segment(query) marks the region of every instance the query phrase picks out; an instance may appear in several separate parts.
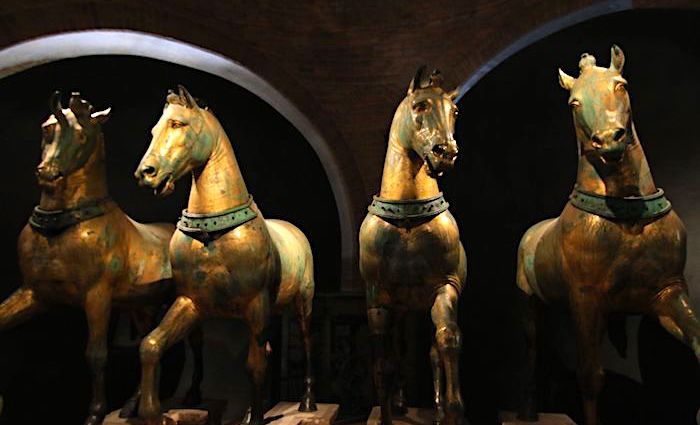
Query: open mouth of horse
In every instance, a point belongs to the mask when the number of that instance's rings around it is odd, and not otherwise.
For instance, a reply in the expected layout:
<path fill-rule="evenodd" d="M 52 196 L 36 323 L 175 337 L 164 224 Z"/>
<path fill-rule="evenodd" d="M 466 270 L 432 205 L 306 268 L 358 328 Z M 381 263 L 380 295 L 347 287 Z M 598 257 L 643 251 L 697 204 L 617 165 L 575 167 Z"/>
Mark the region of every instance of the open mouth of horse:
<path fill-rule="evenodd" d="M 604 152 L 602 152 L 600 156 L 603 163 L 606 164 L 615 164 L 621 162 L 624 155 L 624 149 L 620 150 L 615 150 Z"/>
<path fill-rule="evenodd" d="M 38 182 L 39 186 L 43 188 L 48 189 L 54 188 L 61 184 L 64 179 L 64 175 L 60 172 L 54 175 L 50 176 L 43 175 L 42 173 L 37 172 L 36 175 Z"/>
<path fill-rule="evenodd" d="M 160 197 L 164 197 L 170 195 L 174 190 L 175 184 L 171 174 L 167 174 L 161 181 L 158 185 L 153 188 L 154 194 L 155 195 Z"/>
<path fill-rule="evenodd" d="M 440 177 L 447 171 L 451 169 L 457 156 L 451 156 L 439 149 L 434 149 L 425 156 L 424 161 L 427 165 L 427 172 L 429 176 L 435 178 Z"/>

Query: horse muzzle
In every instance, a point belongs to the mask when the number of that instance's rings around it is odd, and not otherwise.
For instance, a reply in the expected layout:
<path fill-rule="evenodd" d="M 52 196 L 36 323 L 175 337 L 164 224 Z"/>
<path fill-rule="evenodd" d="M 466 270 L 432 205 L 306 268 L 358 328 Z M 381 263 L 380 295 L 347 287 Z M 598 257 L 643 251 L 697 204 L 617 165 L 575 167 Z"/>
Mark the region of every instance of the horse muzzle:
<path fill-rule="evenodd" d="M 164 173 L 154 164 L 144 160 L 139 166 L 135 172 L 134 175 L 138 181 L 140 186 L 146 186 L 153 189 L 154 195 L 161 197 L 169 196 L 174 190 L 175 185 L 172 173 Z"/>
<path fill-rule="evenodd" d="M 426 154 L 425 161 L 428 166 L 427 168 L 428 175 L 432 177 L 440 177 L 446 172 L 452 169 L 457 158 L 458 150 L 456 143 L 453 141 L 443 143 L 433 145 L 433 148 Z"/>
<path fill-rule="evenodd" d="M 60 180 L 64 176 L 57 164 L 53 163 L 42 163 L 36 168 L 35 174 L 41 185 L 42 184 L 54 184 Z"/>
<path fill-rule="evenodd" d="M 591 143 L 596 153 L 600 156 L 604 163 L 616 163 L 621 161 L 626 151 L 628 144 L 627 138 L 625 137 L 626 133 L 625 129 L 621 127 L 595 132 L 591 139 Z"/>

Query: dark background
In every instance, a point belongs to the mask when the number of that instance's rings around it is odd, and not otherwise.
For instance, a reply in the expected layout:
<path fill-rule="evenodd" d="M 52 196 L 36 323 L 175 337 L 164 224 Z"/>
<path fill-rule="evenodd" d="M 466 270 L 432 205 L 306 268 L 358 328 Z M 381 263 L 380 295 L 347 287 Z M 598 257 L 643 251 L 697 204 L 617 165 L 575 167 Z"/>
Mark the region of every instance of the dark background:
<path fill-rule="evenodd" d="M 481 80 L 459 103 L 460 111 L 456 134 L 461 150 L 456 168 L 440 182 L 460 226 L 469 261 L 468 286 L 462 297 L 460 324 L 463 330 L 462 385 L 468 415 L 474 424 L 494 424 L 497 410 L 517 406 L 524 346 L 519 322 L 524 304 L 514 280 L 516 247 L 521 235 L 532 223 L 559 214 L 575 179 L 577 149 L 565 91 L 558 86 L 556 67 L 576 76 L 579 54 L 586 51 L 597 56 L 599 65 L 608 66 L 610 45 L 614 42 L 622 46 L 627 58 L 624 74 L 628 80 L 636 126 L 658 186 L 663 187 L 689 231 L 688 278 L 694 303 L 698 307 L 700 263 L 695 255 L 700 247 L 700 190 L 697 184 L 700 152 L 694 130 L 698 122 L 699 13 L 695 12 L 633 11 L 598 18 L 552 35 L 513 56 Z M 16 238 L 38 196 L 32 172 L 39 158 L 39 126 L 48 114 L 46 102 L 52 89 L 78 90 L 98 108 L 113 106 L 113 118 L 105 126 L 110 188 L 115 199 L 135 220 L 174 220 L 186 202 L 185 180 L 171 198 L 162 201 L 137 187 L 131 175 L 150 139 L 148 131 L 160 114 L 166 89 L 183 82 L 194 95 L 206 99 L 230 135 L 249 188 L 267 218 L 282 217 L 298 225 L 309 236 L 316 259 L 318 291 L 332 292 L 337 289 L 339 238 L 336 207 L 322 168 L 314 152 L 288 122 L 252 94 L 218 78 L 168 64 L 127 57 L 93 57 L 50 63 L 0 81 L 0 143 L 6 150 L 2 171 L 4 225 L 0 231 L 5 279 L 0 287 L 3 297 L 16 288 L 19 279 L 14 247 Z M 38 424 L 58 413 L 68 424 L 82 421 L 89 397 L 89 379 L 83 357 L 85 326 L 80 313 L 60 311 L 0 335 L 0 393 L 4 394 L 6 407 L 0 423 Z M 699 370 L 691 351 L 664 333 L 654 319 L 630 320 L 630 358 L 625 362 L 604 346 L 606 368 L 610 370 L 601 399 L 601 416 L 606 424 L 692 424 L 700 403 Z M 552 383 L 542 397 L 543 411 L 564 411 L 581 422 L 575 377 L 570 366 L 576 363 L 567 317 L 552 313 L 543 357 Z M 111 357 L 109 386 L 115 406 L 127 394 L 138 375 L 133 347 Z M 420 351 L 414 372 L 417 382 L 410 395 L 414 404 L 429 405 L 431 390 L 426 346 L 431 332 L 425 321 L 417 325 L 416 351 Z M 229 362 L 225 356 L 207 357 L 207 368 L 233 381 L 229 386 L 218 386 L 215 395 L 244 394 L 240 371 L 243 346 L 232 343 Z M 240 339 L 242 330 L 218 324 L 208 340 Z M 181 367 L 182 353 L 172 354 L 172 375 Z M 364 311 L 357 311 L 358 324 L 364 319 Z"/>

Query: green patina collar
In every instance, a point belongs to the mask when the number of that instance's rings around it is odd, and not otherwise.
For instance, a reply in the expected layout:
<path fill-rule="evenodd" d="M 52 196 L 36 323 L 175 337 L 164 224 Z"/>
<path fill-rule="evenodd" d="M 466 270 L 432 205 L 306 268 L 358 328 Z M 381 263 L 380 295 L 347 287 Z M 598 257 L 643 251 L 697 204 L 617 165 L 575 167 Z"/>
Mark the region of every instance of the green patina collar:
<path fill-rule="evenodd" d="M 448 209 L 449 204 L 444 198 L 442 191 L 437 195 L 430 198 L 406 200 L 389 200 L 374 196 L 373 201 L 368 208 L 369 212 L 377 216 L 387 219 L 395 219 L 399 220 L 427 218 L 440 214 Z"/>
<path fill-rule="evenodd" d="M 177 224 L 177 228 L 184 233 L 192 235 L 197 239 L 209 240 L 213 240 L 220 236 L 221 232 L 230 230 L 242 224 L 255 218 L 258 214 L 251 206 L 253 202 L 252 196 L 249 196 L 248 201 L 243 204 L 227 210 L 215 213 L 200 214 L 190 213 L 185 209 Z M 216 236 L 211 234 L 216 232 Z"/>
<path fill-rule="evenodd" d="M 651 195 L 636 197 L 612 197 L 584 192 L 575 188 L 569 198 L 572 205 L 577 208 L 584 211 L 607 218 L 623 220 L 652 219 L 659 217 L 667 213 L 671 210 L 671 204 L 665 196 L 662 189 Z"/>
<path fill-rule="evenodd" d="M 106 210 L 105 204 L 112 198 L 106 197 L 100 199 L 92 200 L 73 208 L 58 210 L 44 210 L 37 206 L 34 209 L 29 219 L 30 226 L 35 230 L 46 233 L 57 233 L 76 224 L 106 214 Z"/>

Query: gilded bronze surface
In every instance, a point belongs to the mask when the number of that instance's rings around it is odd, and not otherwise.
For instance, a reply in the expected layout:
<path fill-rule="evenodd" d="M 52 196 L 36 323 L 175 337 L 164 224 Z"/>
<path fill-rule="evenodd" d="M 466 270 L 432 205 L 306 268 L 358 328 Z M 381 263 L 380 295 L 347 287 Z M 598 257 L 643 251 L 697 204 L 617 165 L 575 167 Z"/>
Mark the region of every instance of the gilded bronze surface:
<path fill-rule="evenodd" d="M 0 330 L 19 324 L 55 304 L 63 304 L 84 308 L 89 330 L 86 355 L 92 374 L 93 393 L 86 424 L 100 424 L 106 412 L 105 387 L 105 369 L 107 357 L 107 334 L 111 307 L 125 307 L 133 310 L 137 326 L 145 333 L 152 325 L 156 308 L 166 302 L 172 287 L 172 276 L 167 247 L 175 226 L 168 224 L 141 224 L 130 219 L 108 195 L 105 171 L 105 147 L 101 126 L 108 118 L 111 110 L 97 111 L 76 92 L 70 97 L 69 108 L 63 109 L 60 103 L 60 94 L 56 91 L 50 102 L 52 114 L 42 125 L 42 159 L 35 172 L 42 191 L 38 209 L 50 212 L 70 211 L 78 213 L 89 205 L 99 205 L 103 213 L 90 219 L 90 214 L 65 227 L 37 226 L 26 225 L 21 232 L 18 243 L 19 263 L 23 281 L 19 289 L 0 305 Z"/>
<path fill-rule="evenodd" d="M 568 203 L 558 218 L 546 220 L 531 227 L 522 238 L 518 252 L 517 284 L 530 298 L 530 310 L 526 322 L 529 358 L 529 380 L 520 414 L 521 419 L 536 420 L 535 384 L 534 365 L 537 309 L 542 302 L 568 307 L 573 317 L 578 345 L 579 363 L 578 371 L 586 425 L 597 424 L 597 398 L 603 383 L 603 372 L 600 361 L 599 341 L 611 313 L 638 313 L 655 315 L 670 333 L 690 346 L 700 360 L 700 323 L 691 306 L 683 273 L 686 257 L 686 233 L 682 222 L 673 210 L 648 218 L 608 218 L 587 212 Z M 631 118 L 630 101 L 622 74 L 624 55 L 620 47 L 612 46 L 609 68 L 597 67 L 594 56 L 583 54 L 580 61 L 580 75 L 577 79 L 560 71 L 560 84 L 569 91 L 579 153 L 576 189 L 612 199 L 611 203 L 623 203 L 625 197 L 645 197 L 658 192 Z"/>
<path fill-rule="evenodd" d="M 399 412 L 405 411 L 402 383 L 404 370 L 394 361 L 402 350 L 402 341 L 396 336 L 406 310 L 430 310 L 436 332 L 430 355 L 434 376 L 436 423 L 458 424 L 463 420 L 463 404 L 460 390 L 458 364 L 461 336 L 457 321 L 457 301 L 466 277 L 466 256 L 459 239 L 458 227 L 450 211 L 446 210 L 436 215 L 422 218 L 388 219 L 369 213 L 364 220 L 359 233 L 360 251 L 360 269 L 366 288 L 369 327 L 373 339 L 375 388 L 381 407 L 382 424 L 390 424 L 392 420 L 392 407 Z M 392 123 L 379 197 L 390 200 L 422 200 L 440 195 L 436 178 L 453 166 L 458 150 L 453 134 L 457 111 L 454 100 L 458 92 L 446 92 L 440 87 L 441 79 L 437 70 L 428 76 L 421 67 L 410 84 L 407 95 L 397 108 Z"/>
<path fill-rule="evenodd" d="M 315 410 L 310 359 L 311 343 L 309 329 L 314 288 L 312 255 L 309 243 L 301 231 L 289 223 L 278 220 L 265 220 L 254 202 L 250 205 L 257 214 L 255 218 L 203 241 L 179 230 L 174 233 L 170 243 L 170 254 L 174 280 L 179 296 L 159 326 L 143 340 L 141 348 L 142 372 L 142 395 L 138 415 L 145 419 L 159 418 L 160 410 L 155 369 L 164 351 L 185 336 L 194 324 L 207 317 L 242 318 L 250 328 L 250 339 L 247 365 L 253 384 L 252 406 L 243 423 L 259 425 L 263 423 L 263 385 L 267 362 L 269 314 L 292 304 L 297 315 L 303 335 L 307 365 L 304 395 L 299 409 L 305 411 Z M 157 196 L 165 196 L 173 192 L 176 181 L 187 174 L 193 177 L 187 210 L 188 214 L 214 215 L 246 203 L 250 198 L 230 142 L 217 118 L 206 108 L 200 108 L 195 100 L 182 86 L 178 94 L 170 92 L 162 115 L 152 130 L 153 139 L 135 174 L 141 184 L 152 188 Z"/>

